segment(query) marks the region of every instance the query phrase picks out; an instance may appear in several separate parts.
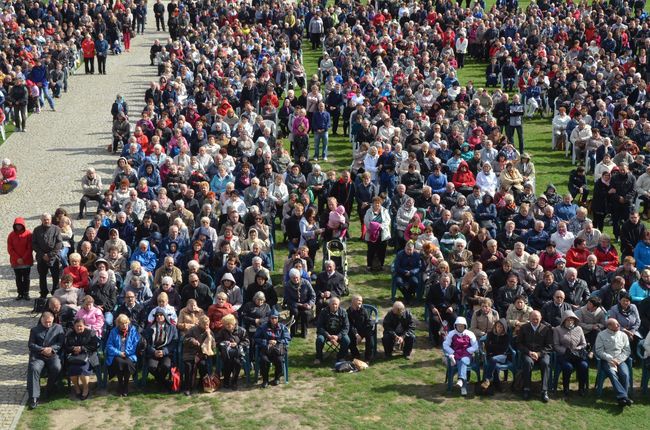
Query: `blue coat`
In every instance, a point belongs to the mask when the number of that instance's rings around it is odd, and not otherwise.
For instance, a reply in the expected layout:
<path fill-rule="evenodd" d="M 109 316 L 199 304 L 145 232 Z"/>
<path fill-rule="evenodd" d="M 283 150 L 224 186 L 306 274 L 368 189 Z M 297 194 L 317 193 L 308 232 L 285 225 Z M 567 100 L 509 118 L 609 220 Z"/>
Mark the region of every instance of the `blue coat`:
<path fill-rule="evenodd" d="M 262 347 L 267 347 L 269 340 L 274 340 L 287 346 L 291 339 L 289 331 L 287 327 L 283 324 L 278 323 L 276 327 L 272 327 L 270 323 L 266 323 L 257 329 L 254 335 L 254 339 L 256 344 Z"/>
<path fill-rule="evenodd" d="M 432 173 L 427 179 L 427 183 L 432 189 L 432 194 L 439 194 L 443 193 L 446 189 L 447 182 L 447 176 L 441 173 L 439 177 Z"/>
<path fill-rule="evenodd" d="M 575 217 L 578 206 L 572 203 L 568 204 L 563 202 L 558 204 L 554 206 L 555 214 L 560 220 L 568 221 Z"/>
<path fill-rule="evenodd" d="M 409 256 L 403 249 L 397 253 L 395 260 L 395 270 L 396 274 L 400 276 L 404 276 L 407 271 L 413 276 L 417 276 L 420 271 L 421 267 L 421 260 L 420 253 L 414 252 Z"/>
<path fill-rule="evenodd" d="M 640 241 L 636 246 L 634 250 L 634 257 L 636 261 L 636 267 L 640 272 L 646 268 L 650 268 L 650 244 L 645 243 L 644 241 Z"/>
<path fill-rule="evenodd" d="M 143 241 L 147 243 L 147 250 L 144 252 L 141 251 L 139 247 L 133 252 L 131 258 L 131 262 L 138 261 L 147 272 L 152 272 L 155 270 L 157 263 L 157 257 L 155 253 L 150 250 L 149 241 Z"/>
<path fill-rule="evenodd" d="M 114 327 L 110 332 L 106 344 L 106 365 L 109 366 L 112 364 L 114 358 L 122 353 L 121 342 L 121 337 L 118 327 Z M 124 351 L 126 355 L 132 362 L 137 363 L 137 357 L 136 353 L 138 344 L 140 340 L 140 336 L 137 330 L 133 324 L 130 324 L 126 339 Z"/>

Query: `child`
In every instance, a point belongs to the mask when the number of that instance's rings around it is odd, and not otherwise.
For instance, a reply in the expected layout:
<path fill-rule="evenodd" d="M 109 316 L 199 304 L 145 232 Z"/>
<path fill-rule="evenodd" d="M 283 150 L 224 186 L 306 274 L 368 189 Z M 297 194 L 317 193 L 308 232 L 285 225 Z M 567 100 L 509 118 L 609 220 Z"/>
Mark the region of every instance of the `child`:
<path fill-rule="evenodd" d="M 332 230 L 332 237 L 336 237 L 341 238 L 345 233 L 344 229 L 341 227 L 345 225 L 346 221 L 345 213 L 346 213 L 345 209 L 341 204 L 334 210 L 330 211 L 329 216 L 327 227 Z"/>

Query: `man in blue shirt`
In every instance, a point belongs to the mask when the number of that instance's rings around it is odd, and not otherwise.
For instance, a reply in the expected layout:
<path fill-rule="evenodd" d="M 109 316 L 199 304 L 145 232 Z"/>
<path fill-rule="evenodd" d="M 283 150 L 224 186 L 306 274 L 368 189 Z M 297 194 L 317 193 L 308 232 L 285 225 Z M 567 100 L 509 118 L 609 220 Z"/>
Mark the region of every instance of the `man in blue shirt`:
<path fill-rule="evenodd" d="M 104 35 L 100 32 L 96 41 L 95 39 L 95 52 L 97 57 L 99 72 L 99 74 L 106 74 L 106 59 L 108 54 L 109 46 L 108 42 L 104 39 Z"/>
<path fill-rule="evenodd" d="M 328 130 L 331 124 L 331 114 L 325 110 L 325 104 L 321 101 L 318 106 L 318 111 L 313 114 L 312 121 L 313 122 L 312 127 L 314 131 L 314 136 L 315 148 L 314 157 L 315 161 L 318 161 L 320 147 L 322 141 L 322 157 L 324 161 L 327 161 L 328 139 Z"/>

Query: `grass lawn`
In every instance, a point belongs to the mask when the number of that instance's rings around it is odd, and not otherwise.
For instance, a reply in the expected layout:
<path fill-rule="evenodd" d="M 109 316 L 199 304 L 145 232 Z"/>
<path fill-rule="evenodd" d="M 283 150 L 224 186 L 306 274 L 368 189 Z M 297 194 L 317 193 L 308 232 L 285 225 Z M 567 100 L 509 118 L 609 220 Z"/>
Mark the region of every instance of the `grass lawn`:
<path fill-rule="evenodd" d="M 433 350 L 428 342 L 424 323 L 420 323 L 413 360 L 407 361 L 400 358 L 389 360 L 379 359 L 366 371 L 355 374 L 334 374 L 329 367 L 332 357 L 323 365 L 314 368 L 314 329 L 308 339 L 293 339 L 290 350 L 290 381 L 288 385 L 261 390 L 256 387 L 242 388 L 237 392 L 225 391 L 191 397 L 162 395 L 156 392 L 152 381 L 144 392 L 135 390 L 128 399 L 114 397 L 112 387 L 108 395 L 94 396 L 84 403 L 73 401 L 64 393 L 33 411 L 25 411 L 19 424 L 20 429 L 76 428 L 96 425 L 105 428 L 186 428 L 192 426 L 250 429 L 267 428 L 363 428 L 384 429 L 405 428 L 520 429 L 534 427 L 549 429 L 573 428 L 578 429 L 634 428 L 648 419 L 647 399 L 636 397 L 637 405 L 623 410 L 615 406 L 611 390 L 607 387 L 602 401 L 591 395 L 585 398 L 573 397 L 565 401 L 554 395 L 547 406 L 536 400 L 524 402 L 508 390 L 492 398 L 484 399 L 470 395 L 468 399 L 461 399 L 457 390 L 447 395 L 444 369 L 439 350 Z M 351 292 L 363 294 L 366 303 L 378 306 L 382 318 L 390 306 L 390 277 L 388 273 L 370 274 L 365 271 L 366 246 L 358 240 L 360 232 L 356 211 L 352 216 L 351 235 L 353 239 L 349 243 Z M 565 191 L 570 164 L 562 154 L 550 152 L 550 125 L 548 119 L 525 122 L 526 147 L 533 154 L 538 174 L 538 188 L 551 181 Z M 330 137 L 330 161 L 322 164 L 323 168 L 340 171 L 349 167 L 351 147 L 346 138 Z M 462 82 L 473 79 L 478 88 L 483 80 L 483 66 L 470 63 L 460 74 Z M 304 60 L 308 77 L 315 72 L 318 53 L 310 50 L 305 42 Z M 279 245 L 275 248 L 276 262 L 282 261 L 286 255 L 286 247 Z M 420 321 L 423 316 L 422 305 L 411 309 Z M 641 376 L 638 367 L 635 372 L 636 385 Z M 593 384 L 596 372 L 592 368 L 590 376 Z"/>

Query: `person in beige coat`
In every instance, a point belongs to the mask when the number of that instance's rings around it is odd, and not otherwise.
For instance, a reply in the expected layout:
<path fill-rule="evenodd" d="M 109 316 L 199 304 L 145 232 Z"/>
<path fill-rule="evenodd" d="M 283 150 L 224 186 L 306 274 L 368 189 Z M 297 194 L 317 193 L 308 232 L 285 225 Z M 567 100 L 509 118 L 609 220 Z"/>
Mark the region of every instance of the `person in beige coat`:
<path fill-rule="evenodd" d="M 482 299 L 480 309 L 476 310 L 473 315 L 471 321 L 470 330 L 474 333 L 477 338 L 481 338 L 492 330 L 495 322 L 499 320 L 499 315 L 497 311 L 492 308 L 492 300 L 488 298 Z"/>
<path fill-rule="evenodd" d="M 180 312 L 177 324 L 177 328 L 181 334 L 185 334 L 192 328 L 198 324 L 201 317 L 205 315 L 204 311 L 198 306 L 195 299 L 189 299 L 185 308 L 181 309 Z"/>
<path fill-rule="evenodd" d="M 576 313 L 579 320 L 579 325 L 583 330 L 587 343 L 592 346 L 595 344 L 596 338 L 599 332 L 605 329 L 606 323 L 606 312 L 601 305 L 601 299 L 598 297 L 590 297 L 585 305 L 580 308 Z"/>
<path fill-rule="evenodd" d="M 521 326 L 529 322 L 531 312 L 533 311 L 532 307 L 527 304 L 524 296 L 517 296 L 512 304 L 509 305 L 506 314 L 506 318 L 509 328 L 512 332 L 513 337 L 516 337 Z"/>

